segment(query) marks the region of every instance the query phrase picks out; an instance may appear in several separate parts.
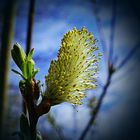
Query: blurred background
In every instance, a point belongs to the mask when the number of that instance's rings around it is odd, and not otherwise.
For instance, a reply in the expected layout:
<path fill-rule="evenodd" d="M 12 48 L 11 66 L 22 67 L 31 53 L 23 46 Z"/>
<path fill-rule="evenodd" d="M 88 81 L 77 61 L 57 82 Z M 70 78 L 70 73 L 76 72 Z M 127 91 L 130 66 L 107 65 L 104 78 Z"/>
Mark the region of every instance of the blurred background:
<path fill-rule="evenodd" d="M 90 32 L 92 32 L 97 41 L 98 50 L 103 53 L 99 66 L 99 73 L 97 83 L 97 89 L 93 91 L 87 91 L 87 97 L 84 101 L 83 105 L 75 107 L 70 104 L 65 103 L 52 107 L 50 113 L 41 117 L 38 123 L 38 128 L 45 140 L 117 140 L 139 140 L 140 126 L 139 120 L 140 118 L 139 108 L 140 98 L 139 92 L 140 86 L 140 59 L 139 55 L 140 51 L 140 19 L 140 8 L 137 0 L 130 1 L 112 0 L 32 0 L 0 0 L 0 127 L 0 131 L 6 130 L 5 135 L 6 133 L 5 139 L 13 140 L 18 139 L 18 136 L 12 136 L 12 133 L 19 130 L 19 118 L 23 110 L 22 99 L 18 86 L 19 81 L 21 78 L 13 73 L 10 69 L 18 69 L 11 58 L 10 51 L 14 43 L 18 42 L 27 53 L 31 48 L 35 48 L 35 52 L 33 57 L 36 63 L 36 68 L 40 68 L 36 78 L 44 84 L 44 76 L 47 75 L 51 60 L 57 58 L 57 54 L 64 34 L 75 27 L 80 30 L 84 25 Z M 41 88 L 44 90 L 45 86 Z M 96 110 L 95 114 L 92 113 Z"/>

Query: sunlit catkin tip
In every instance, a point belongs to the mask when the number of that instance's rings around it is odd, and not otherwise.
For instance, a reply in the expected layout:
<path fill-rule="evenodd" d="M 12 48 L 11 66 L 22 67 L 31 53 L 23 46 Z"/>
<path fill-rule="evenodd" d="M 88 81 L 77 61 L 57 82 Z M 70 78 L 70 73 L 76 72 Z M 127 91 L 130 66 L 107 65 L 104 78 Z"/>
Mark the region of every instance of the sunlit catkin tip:
<path fill-rule="evenodd" d="M 96 84 L 96 80 L 98 69 L 98 65 L 99 57 L 100 55 L 94 53 L 94 52 L 99 49 L 96 47 L 96 40 L 93 35 L 89 32 L 88 32 L 86 28 L 82 28 L 81 30 L 77 30 L 75 27 L 74 29 L 68 32 L 64 35 L 64 37 L 61 42 L 61 47 L 58 54 L 58 59 L 52 61 L 50 66 L 48 75 L 44 78 L 46 78 L 46 90 L 45 95 L 47 100 L 48 99 L 52 104 L 53 105 L 58 104 L 64 102 L 69 102 L 73 104 L 79 105 L 83 103 L 81 101 L 85 96 L 85 90 L 90 89 L 95 89 L 96 87 L 95 82 Z"/>

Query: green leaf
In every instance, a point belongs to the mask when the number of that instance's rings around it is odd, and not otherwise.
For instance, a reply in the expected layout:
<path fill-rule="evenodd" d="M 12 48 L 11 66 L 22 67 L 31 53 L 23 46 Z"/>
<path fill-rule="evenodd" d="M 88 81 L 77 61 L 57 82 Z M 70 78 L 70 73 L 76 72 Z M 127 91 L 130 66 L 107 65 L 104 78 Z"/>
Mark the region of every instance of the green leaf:
<path fill-rule="evenodd" d="M 30 61 L 27 61 L 27 65 L 26 69 L 27 75 L 27 79 L 30 81 L 32 77 L 32 73 L 34 68 L 34 64 Z"/>
<path fill-rule="evenodd" d="M 21 133 L 23 133 L 26 140 L 30 140 L 31 139 L 30 132 L 30 127 L 29 126 L 27 117 L 23 114 L 22 114 L 20 118 L 20 129 Z"/>
<path fill-rule="evenodd" d="M 27 79 L 19 72 L 13 69 L 10 70 L 17 74 L 21 76 L 25 81 Z"/>
<path fill-rule="evenodd" d="M 27 61 L 25 61 L 22 65 L 22 73 L 26 80 L 27 78 Z"/>
<path fill-rule="evenodd" d="M 24 63 L 26 56 L 23 50 L 20 45 L 16 43 L 17 44 L 14 44 L 12 51 L 11 49 L 11 54 L 13 59 L 18 67 L 22 70 L 21 67 L 22 69 L 22 64 Z"/>
<path fill-rule="evenodd" d="M 29 60 L 25 61 L 26 62 L 22 65 L 22 69 L 23 75 L 27 80 L 31 81 L 31 80 L 33 76 L 31 75 L 33 75 L 34 67 L 34 61 L 32 60 Z"/>
<path fill-rule="evenodd" d="M 23 50 L 20 45 L 16 43 L 17 44 L 14 44 L 12 51 L 11 49 L 11 54 L 13 59 L 18 67 L 19 67 L 22 72 L 22 74 L 15 70 L 11 70 L 13 71 L 17 74 L 21 76 L 24 80 L 28 80 L 29 82 L 33 79 L 31 78 L 34 78 L 38 71 L 39 70 L 34 69 L 35 63 L 32 58 L 32 56 L 34 52 L 34 48 L 32 49 L 31 50 L 28 55 L 27 57 L 25 53 Z"/>
<path fill-rule="evenodd" d="M 19 64 L 21 64 L 20 60 L 17 55 L 15 51 L 15 50 L 12 49 L 11 51 L 11 55 L 13 59 L 17 66 L 21 69 L 21 65 Z"/>
<path fill-rule="evenodd" d="M 25 83 L 27 83 L 23 80 L 20 80 L 19 84 L 19 88 L 22 89 L 26 88 L 25 87 Z"/>
<path fill-rule="evenodd" d="M 39 70 L 38 69 L 34 69 L 34 71 L 32 75 L 32 78 L 34 78 L 36 74 L 37 74 Z"/>
<path fill-rule="evenodd" d="M 34 52 L 34 48 L 32 48 L 29 53 L 27 57 L 27 60 L 31 60 L 32 58 L 32 56 Z"/>

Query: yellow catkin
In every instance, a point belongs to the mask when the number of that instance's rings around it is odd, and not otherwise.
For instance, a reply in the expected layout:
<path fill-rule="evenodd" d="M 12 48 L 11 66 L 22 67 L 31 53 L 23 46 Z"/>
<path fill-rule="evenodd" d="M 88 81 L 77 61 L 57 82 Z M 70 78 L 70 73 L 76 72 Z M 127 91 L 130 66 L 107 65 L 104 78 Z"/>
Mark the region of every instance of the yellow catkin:
<path fill-rule="evenodd" d="M 64 102 L 68 102 L 73 104 L 78 105 L 82 104 L 81 100 L 85 97 L 85 90 L 90 89 L 95 89 L 96 87 L 96 79 L 98 71 L 98 65 L 99 57 L 101 56 L 94 54 L 94 52 L 99 49 L 96 47 L 96 40 L 93 35 L 89 32 L 87 30 L 84 26 L 80 31 L 75 28 L 64 35 L 64 37 L 61 42 L 61 46 L 58 55 L 58 59 L 56 60 L 52 60 L 50 66 L 48 74 L 45 78 L 46 80 L 46 88 L 45 95 L 47 100 L 51 101 L 52 106 L 53 105 L 58 104 Z"/>

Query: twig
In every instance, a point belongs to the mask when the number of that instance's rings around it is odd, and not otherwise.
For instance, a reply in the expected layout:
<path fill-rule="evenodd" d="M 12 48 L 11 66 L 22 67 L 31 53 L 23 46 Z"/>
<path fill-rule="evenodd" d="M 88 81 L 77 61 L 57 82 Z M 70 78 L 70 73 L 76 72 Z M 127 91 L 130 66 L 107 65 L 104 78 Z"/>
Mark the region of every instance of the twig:
<path fill-rule="evenodd" d="M 140 47 L 140 42 L 138 42 L 134 48 L 132 48 L 126 56 L 119 65 L 120 66 L 117 66 L 116 70 L 117 68 L 117 70 L 122 68 L 132 57 L 135 53 Z"/>
<path fill-rule="evenodd" d="M 30 128 L 31 140 L 36 140 L 36 127 L 39 116 L 38 116 L 35 108 L 37 107 L 34 105 L 32 98 L 33 100 L 33 97 L 31 97 L 32 93 L 31 95 L 32 91 L 32 88 L 28 86 L 25 87 L 29 87 L 27 89 L 28 92 L 24 94 L 26 94 L 26 101 L 25 99 L 28 110 L 29 116 Z"/>
<path fill-rule="evenodd" d="M 105 95 L 106 95 L 108 87 L 109 87 L 111 81 L 112 75 L 126 64 L 134 54 L 139 47 L 140 43 L 140 41 L 128 54 L 120 64 L 117 68 L 114 69 L 113 65 L 110 65 L 109 70 L 108 74 L 109 73 L 106 84 L 105 85 L 102 92 L 97 104 L 97 105 L 93 110 L 93 114 L 90 119 L 80 138 L 79 140 L 84 140 L 85 137 L 87 133 L 92 125 L 96 118 L 96 116 L 97 116 L 101 106 L 103 100 Z"/>
<path fill-rule="evenodd" d="M 102 25 L 100 19 L 97 15 L 97 13 L 95 9 L 93 9 L 93 10 L 97 24 L 97 26 L 99 33 L 100 40 L 103 47 L 102 48 L 104 53 L 105 53 L 104 57 L 105 55 L 105 59 L 107 59 L 107 54 L 106 56 L 107 52 L 107 44 L 106 44 L 104 35 L 102 31 Z"/>
<path fill-rule="evenodd" d="M 93 110 L 92 112 L 93 114 L 90 119 L 86 127 L 82 133 L 82 134 L 79 139 L 80 140 L 84 140 L 85 137 L 90 128 L 95 120 L 97 115 L 98 115 L 98 113 L 102 104 L 102 102 L 104 98 L 105 94 L 106 95 L 108 87 L 109 87 L 111 80 L 112 76 L 115 71 L 113 67 L 113 65 L 110 65 L 109 69 L 109 73 L 108 76 L 107 81 L 104 87 L 100 97 L 96 106 Z"/>
<path fill-rule="evenodd" d="M 113 57 L 114 43 L 115 27 L 116 21 L 116 6 L 117 8 L 116 4 L 116 0 L 113 0 L 112 13 L 111 26 L 111 32 L 110 39 L 110 43 L 109 50 L 110 48 L 109 53 L 109 60 L 108 61 L 112 61 Z M 111 62 L 111 63 L 112 63 L 113 62 Z"/>
<path fill-rule="evenodd" d="M 37 135 L 36 131 L 36 127 L 39 117 L 49 112 L 51 105 L 50 107 L 50 103 L 46 103 L 46 99 L 45 101 L 44 98 L 42 100 L 40 104 L 38 105 L 37 106 L 34 100 L 34 96 L 36 92 L 37 94 L 37 91 L 39 95 L 39 91 L 35 89 L 38 89 L 32 85 L 33 83 L 32 84 L 31 84 L 27 82 L 26 81 L 25 85 L 19 86 L 20 88 L 20 90 L 24 100 L 27 107 L 28 112 L 29 116 L 29 124 L 30 128 L 31 140 L 36 140 Z M 37 86 L 39 86 L 36 83 L 36 81 L 34 80 L 35 83 L 34 84 Z"/>
<path fill-rule="evenodd" d="M 104 98 L 107 93 L 107 91 L 111 82 L 112 75 L 126 64 L 134 54 L 139 47 L 140 43 L 140 42 L 132 49 L 119 65 L 118 67 L 114 69 L 114 65 L 116 64 L 117 58 L 118 57 L 114 58 L 113 59 L 114 39 L 115 26 L 116 18 L 116 0 L 114 0 L 113 7 L 114 7 L 112 17 L 113 15 L 111 23 L 111 29 L 110 44 L 108 64 L 110 65 L 108 65 L 109 67 L 108 76 L 105 86 L 104 86 L 100 97 L 99 98 L 97 105 L 93 108 L 92 113 L 93 113 L 87 125 L 79 139 L 80 140 L 84 140 L 85 137 L 87 133 L 91 127 L 95 120 L 97 116 L 101 106 Z"/>
<path fill-rule="evenodd" d="M 100 97 L 97 104 L 95 108 L 94 107 L 92 111 L 93 113 L 93 114 L 90 119 L 80 138 L 79 140 L 84 140 L 85 137 L 87 133 L 91 127 L 96 118 L 96 115 L 97 117 L 99 111 L 102 104 L 102 102 L 104 98 L 107 93 L 107 90 L 110 84 L 111 80 L 113 74 L 125 65 L 126 61 L 127 63 L 129 59 L 130 61 L 130 59 L 134 54 L 139 47 L 140 43 L 138 43 L 128 54 L 120 64 L 117 68 L 114 69 L 114 66 L 109 64 L 109 69 L 108 74 L 109 72 L 108 76 L 107 81 L 104 87 Z"/>
<path fill-rule="evenodd" d="M 84 139 L 86 135 L 96 118 L 96 116 L 97 116 L 103 101 L 105 95 L 106 95 L 108 87 L 109 87 L 112 76 L 115 71 L 113 64 L 111 60 L 113 59 L 112 56 L 113 58 L 114 38 L 115 27 L 116 19 L 116 0 L 114 0 L 113 3 L 112 19 L 111 22 L 111 31 L 110 42 L 109 51 L 109 55 L 107 61 L 108 59 L 108 77 L 106 83 L 103 88 L 101 95 L 99 98 L 97 105 L 93 108 L 92 113 L 92 115 L 86 127 L 80 137 L 79 140 L 84 140 Z M 105 40 L 104 42 L 103 33 L 101 31 L 101 23 L 100 23 L 98 18 L 95 16 L 98 22 L 98 27 L 100 32 L 101 42 L 104 43 L 103 49 L 105 52 L 106 53 L 108 52 L 106 51 L 108 50 L 104 49 L 105 46 L 106 47 Z M 107 56 L 106 57 L 107 59 Z"/>

